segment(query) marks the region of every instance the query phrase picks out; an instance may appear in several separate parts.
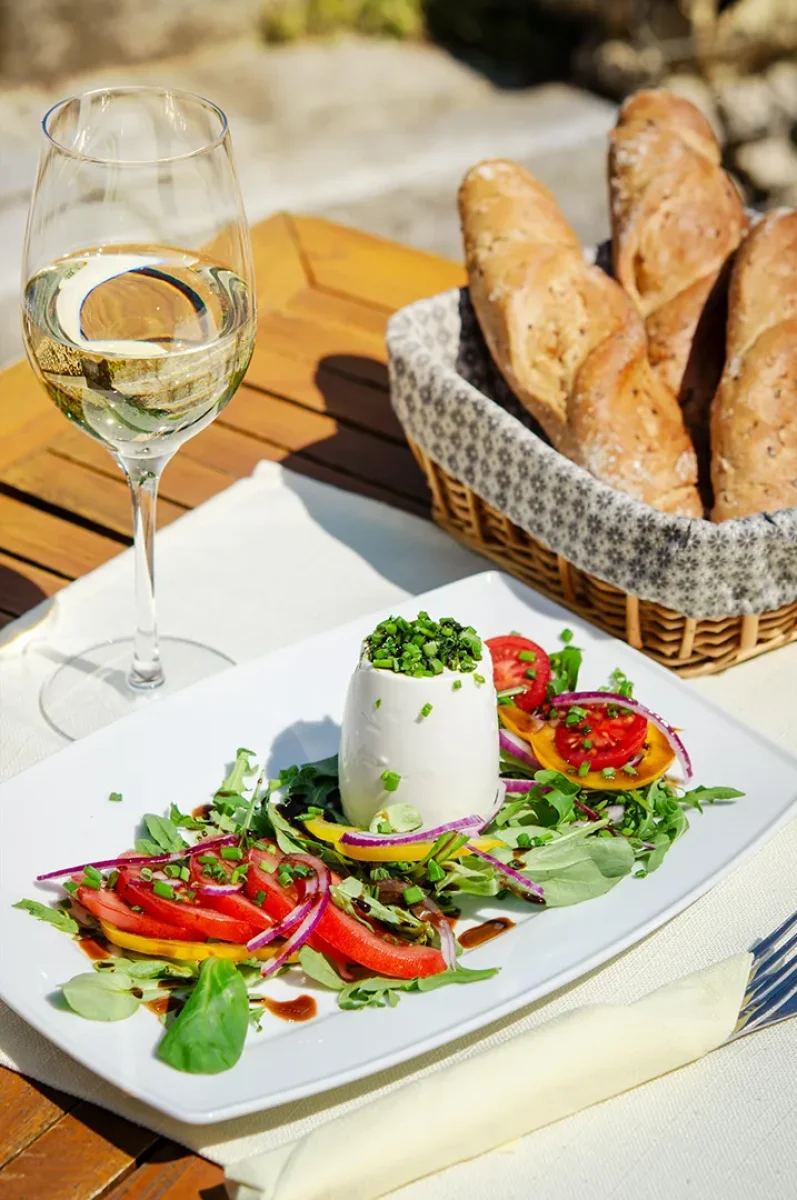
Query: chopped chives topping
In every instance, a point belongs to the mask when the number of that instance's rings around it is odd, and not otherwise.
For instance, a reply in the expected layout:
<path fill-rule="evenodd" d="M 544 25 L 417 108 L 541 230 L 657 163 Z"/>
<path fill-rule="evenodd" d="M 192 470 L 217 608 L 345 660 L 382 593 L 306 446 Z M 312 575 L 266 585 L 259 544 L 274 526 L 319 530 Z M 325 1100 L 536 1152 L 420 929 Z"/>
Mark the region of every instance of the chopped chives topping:
<path fill-rule="evenodd" d="M 115 887 L 119 877 L 119 871 L 115 869 L 110 872 L 108 879 L 108 885 L 111 889 Z"/>
<path fill-rule="evenodd" d="M 584 760 L 580 765 L 578 769 L 578 775 L 582 777 L 589 773 L 591 768 L 591 764 L 589 760 Z"/>
<path fill-rule="evenodd" d="M 486 681 L 484 676 L 475 672 L 473 677 L 475 682 L 479 685 L 483 685 Z"/>
<path fill-rule="evenodd" d="M 74 895 L 77 891 L 79 885 L 74 882 L 68 879 L 63 885 L 64 888 L 70 895 Z"/>
<path fill-rule="evenodd" d="M 258 865 L 261 870 L 267 873 L 272 874 L 276 871 L 276 864 L 271 864 L 264 860 L 261 860 Z"/>
<path fill-rule="evenodd" d="M 510 698 L 520 694 L 525 694 L 528 689 L 523 686 L 518 686 L 518 687 L 503 689 L 497 693 L 498 699 Z"/>
<path fill-rule="evenodd" d="M 381 779 L 384 785 L 385 790 L 389 792 L 395 792 L 398 788 L 401 778 L 400 774 L 390 770 L 386 770 L 381 774 Z"/>
<path fill-rule="evenodd" d="M 123 798 L 121 792 L 111 792 L 108 797 L 109 802 L 121 802 Z"/>
<path fill-rule="evenodd" d="M 381 698 L 377 698 L 374 705 L 375 709 L 379 709 L 381 705 L 382 701 Z"/>
<path fill-rule="evenodd" d="M 445 872 L 441 866 L 432 858 L 427 865 L 427 873 L 428 877 L 431 882 L 438 882 L 445 878 Z"/>
<path fill-rule="evenodd" d="M 483 656 L 481 640 L 472 626 L 464 627 L 449 617 L 434 622 L 423 610 L 412 622 L 396 616 L 380 623 L 365 640 L 365 652 L 374 667 L 421 678 L 441 674 L 444 669 L 470 673 Z"/>
<path fill-rule="evenodd" d="M 140 874 L 141 878 L 146 882 L 151 882 L 153 878 L 153 873 L 150 867 L 142 867 Z"/>
<path fill-rule="evenodd" d="M 461 689 L 462 685 L 462 679 L 456 679 L 452 684 L 453 690 L 457 690 Z"/>
<path fill-rule="evenodd" d="M 508 695 L 499 695 L 497 698 L 497 704 L 500 706 L 516 706 L 515 702 L 512 696 Z"/>
<path fill-rule="evenodd" d="M 385 821 L 380 821 L 377 825 L 377 832 L 380 834 L 389 834 L 393 832 L 392 827 L 389 822 Z"/>
<path fill-rule="evenodd" d="M 416 885 L 413 885 L 405 890 L 403 894 L 406 905 L 411 905 L 419 902 L 423 900 L 424 894 L 421 888 Z"/>
<path fill-rule="evenodd" d="M 433 710 L 433 705 L 427 702 L 423 706 L 420 711 L 420 715 L 423 719 L 429 716 Z"/>
<path fill-rule="evenodd" d="M 179 865 L 175 864 L 166 864 L 163 869 L 168 878 L 179 878 L 181 869 Z"/>
<path fill-rule="evenodd" d="M 100 883 L 102 882 L 102 875 L 96 868 L 88 864 L 84 869 L 85 879 Z"/>
<path fill-rule="evenodd" d="M 636 776 L 638 772 L 629 762 L 622 767 L 623 772 L 630 776 Z"/>
<path fill-rule="evenodd" d="M 604 767 L 601 772 L 602 776 L 607 779 L 615 779 L 615 767 Z"/>
<path fill-rule="evenodd" d="M 161 898 L 174 899 L 175 895 L 174 887 L 159 880 L 155 880 L 153 884 L 153 893 Z"/>
<path fill-rule="evenodd" d="M 536 668 L 527 668 L 525 672 L 525 677 L 532 680 L 535 680 L 537 676 Z"/>
<path fill-rule="evenodd" d="M 190 873 L 188 867 L 182 866 L 179 871 L 179 876 L 182 882 L 188 882 L 190 878 Z"/>
<path fill-rule="evenodd" d="M 574 636 L 573 631 L 568 628 L 564 628 L 561 632 L 559 636 L 561 641 L 566 644 L 571 642 Z"/>
<path fill-rule="evenodd" d="M 220 851 L 222 859 L 233 861 L 240 860 L 243 856 L 241 848 L 236 846 L 221 846 Z"/>
<path fill-rule="evenodd" d="M 266 898 L 266 893 L 262 890 L 258 890 L 255 894 L 254 899 L 254 903 L 261 908 Z"/>
<path fill-rule="evenodd" d="M 517 656 L 519 661 L 529 663 L 535 663 L 537 656 L 535 652 L 526 650 L 519 651 Z"/>
<path fill-rule="evenodd" d="M 275 853 L 275 845 L 266 841 L 259 840 L 254 843 L 255 848 L 270 853 Z"/>
<path fill-rule="evenodd" d="M 196 895 L 195 891 L 191 889 L 186 889 L 185 893 L 186 899 L 191 900 L 195 899 Z"/>
<path fill-rule="evenodd" d="M 565 715 L 565 725 L 569 727 L 578 724 L 587 718 L 587 714 L 586 710 L 574 704 Z"/>
<path fill-rule="evenodd" d="M 140 906 L 136 905 L 131 905 L 131 911 L 138 913 L 142 913 L 144 911 L 143 910 Z"/>
<path fill-rule="evenodd" d="M 278 881 L 283 887 L 287 887 L 292 884 L 293 878 L 289 870 L 281 867 L 278 872 Z"/>
<path fill-rule="evenodd" d="M 593 744 L 592 740 L 588 738 L 584 738 L 582 741 L 582 745 L 583 749 L 587 750 L 591 750 L 593 748 Z"/>

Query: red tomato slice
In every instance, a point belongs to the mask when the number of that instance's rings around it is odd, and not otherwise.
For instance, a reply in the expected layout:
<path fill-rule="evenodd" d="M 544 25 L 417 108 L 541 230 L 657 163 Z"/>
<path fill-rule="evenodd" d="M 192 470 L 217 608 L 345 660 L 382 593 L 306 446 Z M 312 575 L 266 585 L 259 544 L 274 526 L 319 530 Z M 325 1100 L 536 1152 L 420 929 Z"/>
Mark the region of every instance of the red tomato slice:
<path fill-rule="evenodd" d="M 185 940 L 188 936 L 187 930 L 172 923 L 167 923 L 141 913 L 133 912 L 128 904 L 114 891 L 105 889 L 97 890 L 84 885 L 78 888 L 76 899 L 94 916 L 111 924 L 117 929 L 144 937 L 178 939 Z"/>
<path fill-rule="evenodd" d="M 568 726 L 563 718 L 556 728 L 554 742 L 557 753 L 573 766 L 579 767 L 583 762 L 589 762 L 592 769 L 599 770 L 609 767 L 620 767 L 629 762 L 643 747 L 647 730 L 647 719 L 636 712 L 596 703 L 585 707 L 586 716 L 576 724 Z M 609 707 L 616 712 L 616 716 L 609 716 Z"/>
<path fill-rule="evenodd" d="M 203 907 L 212 909 L 234 919 L 248 923 L 260 930 L 270 927 L 274 922 L 264 909 L 240 892 L 236 893 L 214 895 L 202 894 L 201 903 Z M 198 856 L 193 856 L 190 865 L 192 887 L 200 888 L 215 881 L 203 874 L 204 864 L 197 862 Z M 217 864 L 223 868 L 228 879 L 235 864 L 214 856 Z"/>
<path fill-rule="evenodd" d="M 545 698 L 548 683 L 551 676 L 550 662 L 547 653 L 531 640 L 519 636 L 507 635 L 486 640 L 492 656 L 496 692 L 518 687 L 526 687 L 526 692 L 513 697 L 515 704 L 524 711 L 530 712 L 537 708 Z M 534 656 L 533 660 L 519 657 L 521 653 Z M 533 672 L 533 679 L 527 672 Z"/>
<path fill-rule="evenodd" d="M 133 872 L 128 868 L 121 868 L 117 888 L 127 902 L 141 907 L 147 913 L 157 919 L 174 925 L 178 924 L 194 938 L 197 934 L 222 941 L 243 944 L 254 938 L 261 928 L 248 921 L 233 918 L 192 901 L 184 900 L 179 901 L 158 896 L 153 892 L 152 884 L 141 881 L 138 872 Z"/>
<path fill-rule="evenodd" d="M 425 977 L 443 972 L 447 967 L 440 951 L 428 946 L 418 946 L 391 940 L 387 934 L 383 935 L 357 921 L 330 902 L 309 943 L 323 951 L 325 942 L 350 962 L 357 963 L 379 974 L 399 978 Z M 276 879 L 276 874 L 260 866 L 264 861 L 267 867 L 277 867 L 280 857 L 253 848 L 249 853 L 250 867 L 245 886 L 247 893 L 252 897 L 259 889 L 266 892 L 265 908 L 277 919 L 284 917 L 297 903 L 295 888 L 283 888 Z M 340 883 L 340 878 L 333 874 L 333 882 Z"/>

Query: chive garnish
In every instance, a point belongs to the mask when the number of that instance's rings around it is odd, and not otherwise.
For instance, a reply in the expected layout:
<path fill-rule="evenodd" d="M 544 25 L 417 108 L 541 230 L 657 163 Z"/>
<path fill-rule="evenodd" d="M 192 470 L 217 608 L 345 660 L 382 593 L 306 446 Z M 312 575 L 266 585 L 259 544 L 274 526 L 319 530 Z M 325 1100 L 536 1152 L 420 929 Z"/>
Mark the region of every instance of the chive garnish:
<path fill-rule="evenodd" d="M 537 662 L 536 661 L 537 656 L 535 652 L 526 650 L 522 650 L 518 652 L 518 660 L 522 662 L 531 663 Z"/>
<path fill-rule="evenodd" d="M 537 676 L 536 668 L 527 668 L 524 674 L 527 679 L 535 680 Z"/>
<path fill-rule="evenodd" d="M 153 893 L 161 898 L 174 899 L 175 895 L 174 887 L 159 880 L 155 880 L 153 884 Z"/>
<path fill-rule="evenodd" d="M 242 850 L 236 846 L 221 846 L 220 851 L 221 857 L 226 860 L 233 861 L 240 860 L 243 856 Z"/>
<path fill-rule="evenodd" d="M 438 882 L 445 878 L 445 872 L 439 864 L 433 859 L 428 862 L 427 873 L 428 877 L 431 882 Z"/>
<path fill-rule="evenodd" d="M 108 797 L 109 802 L 121 802 L 123 798 L 121 793 L 117 792 L 111 792 Z"/>
<path fill-rule="evenodd" d="M 254 899 L 254 903 L 261 908 L 266 898 L 266 893 L 262 890 L 258 890 L 255 894 Z"/>
<path fill-rule="evenodd" d="M 561 632 L 559 636 L 561 641 L 566 644 L 572 641 L 574 636 L 573 631 L 568 628 L 564 628 Z"/>
<path fill-rule="evenodd" d="M 452 684 L 453 690 L 457 690 L 461 689 L 462 685 L 462 679 L 456 679 Z"/>
<path fill-rule="evenodd" d="M 416 885 L 413 885 L 405 890 L 403 894 L 405 902 L 408 906 L 419 902 L 423 900 L 424 894 L 421 888 Z"/>
<path fill-rule="evenodd" d="M 384 785 L 385 790 L 389 792 L 395 792 L 398 788 L 401 778 L 400 774 L 390 770 L 386 770 L 381 774 L 381 779 Z"/>
<path fill-rule="evenodd" d="M 486 681 L 484 676 L 475 672 L 473 677 L 475 682 L 479 685 L 483 685 Z"/>
<path fill-rule="evenodd" d="M 615 767 L 604 767 L 601 772 L 602 776 L 607 779 L 614 779 L 615 775 Z"/>
<path fill-rule="evenodd" d="M 585 776 L 589 772 L 591 768 L 591 764 L 589 760 L 583 760 L 578 769 L 578 775 L 581 777 Z"/>
<path fill-rule="evenodd" d="M 444 669 L 471 673 L 482 658 L 482 642 L 472 626 L 462 626 L 448 617 L 435 622 L 422 610 L 413 621 L 395 616 L 380 623 L 365 640 L 365 653 L 375 668 L 416 677 L 433 676 L 442 673 Z"/>
<path fill-rule="evenodd" d="M 375 700 L 375 704 L 374 705 L 375 709 L 379 709 L 382 703 L 381 698 L 379 698 Z"/>

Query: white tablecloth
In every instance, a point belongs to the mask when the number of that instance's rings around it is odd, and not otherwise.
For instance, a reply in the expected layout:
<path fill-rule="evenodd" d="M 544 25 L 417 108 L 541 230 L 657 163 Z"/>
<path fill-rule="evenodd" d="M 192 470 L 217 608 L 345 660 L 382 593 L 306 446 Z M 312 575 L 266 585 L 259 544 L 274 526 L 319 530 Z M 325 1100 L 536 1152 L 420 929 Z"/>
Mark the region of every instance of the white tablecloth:
<path fill-rule="evenodd" d="M 238 484 L 158 535 L 158 590 L 162 629 L 213 644 L 240 661 L 486 567 L 426 523 L 366 500 L 308 480 L 271 464 L 262 464 L 253 478 Z M 721 1051 L 701 1063 L 534 1134 L 513 1146 L 396 1192 L 396 1200 L 578 1200 L 589 1198 L 676 1200 L 689 1196 L 730 1200 L 762 1196 L 790 1200 L 797 1194 L 794 1165 L 797 1142 L 797 1020 Z M 200 1129 L 170 1121 L 127 1098 L 74 1064 L 0 1004 L 0 1062 L 123 1113 L 225 1163 L 291 1139 L 311 1125 L 411 1076 L 432 1070 L 447 1057 L 460 1057 L 581 1002 L 632 1000 L 662 982 L 747 946 L 797 905 L 797 825 L 791 825 L 755 858 L 660 932 L 586 980 L 485 1032 L 358 1085 L 241 1121 Z M 38 714 L 37 696 L 54 658 L 128 631 L 132 618 L 132 563 L 127 553 L 62 592 L 49 607 L 6 629 L 0 657 L 0 774 L 7 777 L 63 745 Z M 792 751 L 797 749 L 797 645 L 693 685 Z"/>

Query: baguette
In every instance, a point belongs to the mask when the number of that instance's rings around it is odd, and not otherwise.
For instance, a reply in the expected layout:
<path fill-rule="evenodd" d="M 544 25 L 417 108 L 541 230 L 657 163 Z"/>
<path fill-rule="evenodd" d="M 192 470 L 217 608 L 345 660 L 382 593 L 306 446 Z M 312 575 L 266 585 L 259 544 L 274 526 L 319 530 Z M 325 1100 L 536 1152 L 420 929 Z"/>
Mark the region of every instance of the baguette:
<path fill-rule="evenodd" d="M 651 364 L 659 379 L 677 396 L 700 457 L 708 459 L 707 426 L 709 407 L 722 371 L 727 287 L 727 264 L 746 232 L 748 221 L 734 183 L 721 167 L 721 151 L 709 123 L 692 103 L 663 90 L 637 92 L 623 104 L 616 127 L 610 135 L 609 175 L 613 262 L 615 276 L 645 319 Z"/>
<path fill-rule="evenodd" d="M 666 512 L 701 517 L 703 509 L 696 488 L 697 464 L 676 400 L 654 375 L 648 361 L 644 323 L 621 287 L 598 267 L 586 264 L 576 235 L 559 210 L 551 193 L 519 165 L 502 159 L 480 163 L 465 176 L 458 196 L 472 304 L 491 354 L 510 387 L 546 433 L 554 447 L 606 483 Z"/>
<path fill-rule="evenodd" d="M 712 520 L 718 521 L 797 506 L 797 210 L 782 210 L 769 213 L 752 231 L 738 253 L 731 276 L 727 336 L 727 361 L 711 410 L 712 476 L 715 498 Z"/>

